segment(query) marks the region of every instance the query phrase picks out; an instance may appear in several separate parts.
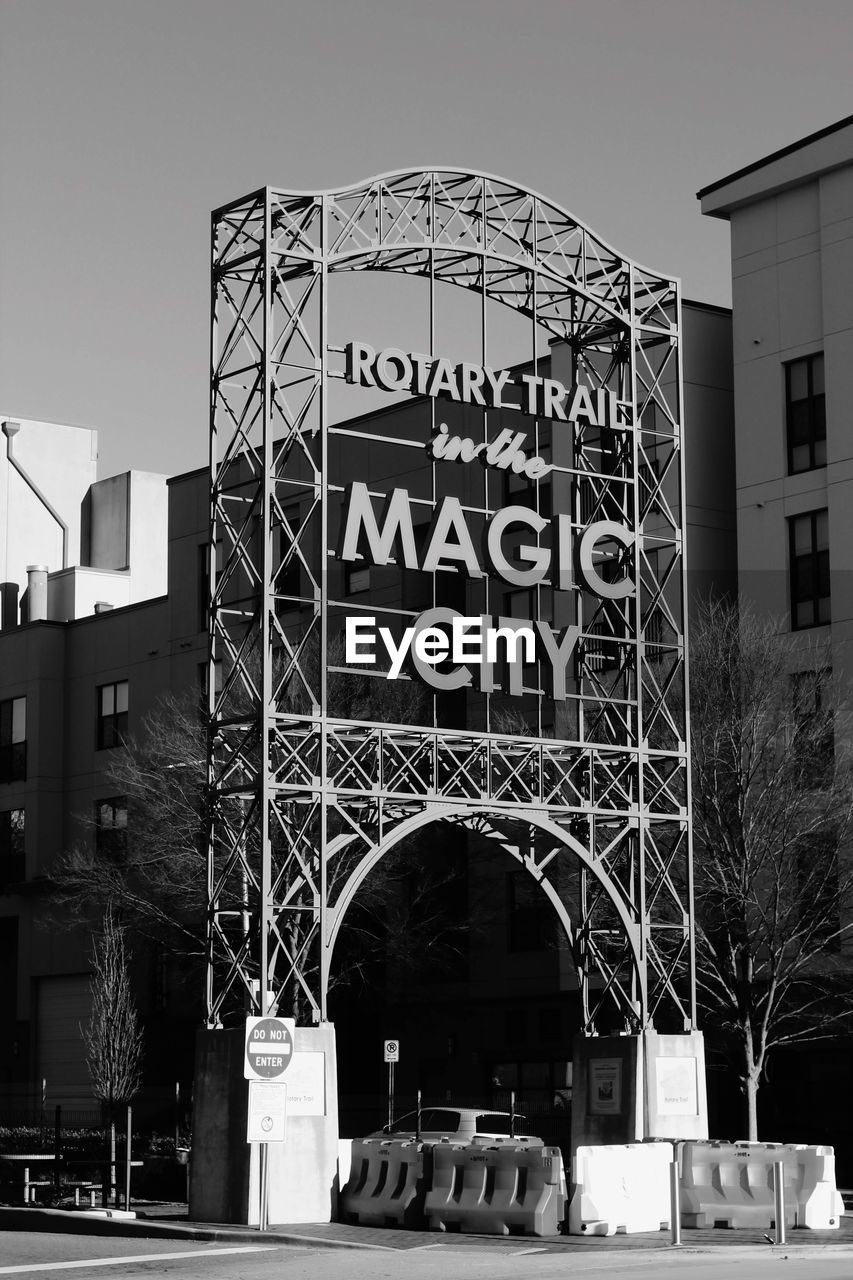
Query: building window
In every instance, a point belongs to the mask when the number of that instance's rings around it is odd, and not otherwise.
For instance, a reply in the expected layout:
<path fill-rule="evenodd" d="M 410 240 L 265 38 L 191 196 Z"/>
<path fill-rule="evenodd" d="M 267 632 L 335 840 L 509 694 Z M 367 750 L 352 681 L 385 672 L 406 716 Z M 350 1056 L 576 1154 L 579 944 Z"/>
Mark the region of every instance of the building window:
<path fill-rule="evenodd" d="M 208 662 L 198 664 L 198 683 L 200 698 L 205 712 L 208 704 L 209 666 Z M 217 697 L 221 693 L 223 684 L 223 665 L 221 659 L 215 659 L 213 664 L 214 670 L 214 693 Z"/>
<path fill-rule="evenodd" d="M 618 668 L 621 658 L 621 647 L 613 635 L 612 628 L 605 618 L 588 625 L 582 644 L 581 651 L 586 672 L 600 672 L 605 670 Z"/>
<path fill-rule="evenodd" d="M 660 550 L 649 549 L 644 551 L 641 557 L 641 593 L 643 628 L 643 639 L 645 643 L 645 656 L 647 661 L 658 661 L 665 655 L 659 647 L 664 644 L 664 593 L 661 580 L 663 566 Z"/>
<path fill-rule="evenodd" d="M 798 897 L 801 927 L 808 930 L 808 947 L 822 946 L 829 951 L 839 950 L 840 905 L 837 848 L 837 840 L 831 831 L 821 833 L 814 833 L 803 841 L 797 852 L 798 872 Z"/>
<path fill-rule="evenodd" d="M 98 687 L 97 749 L 107 749 L 123 745 L 126 741 L 128 726 L 128 682 L 125 680 Z"/>
<path fill-rule="evenodd" d="M 790 363 L 785 366 L 786 382 L 786 412 L 789 473 L 793 474 L 826 466 L 826 430 L 824 372 L 824 356 L 820 353 Z"/>
<path fill-rule="evenodd" d="M 588 525 L 596 516 L 601 514 L 599 506 L 600 486 L 594 478 L 580 474 L 575 477 L 574 484 L 574 490 L 576 497 L 576 519 L 583 526 Z"/>
<path fill-rule="evenodd" d="M 548 948 L 554 940 L 555 934 L 553 909 L 539 886 L 527 871 L 509 872 L 507 879 L 507 896 L 508 950 L 513 953 L 528 951 L 538 951 Z"/>
<path fill-rule="evenodd" d="M 792 678 L 793 709 L 795 722 L 793 747 L 796 766 L 805 786 L 816 789 L 827 786 L 831 783 L 834 766 L 834 727 L 832 706 L 827 704 L 831 675 L 830 669 L 795 673 Z"/>
<path fill-rule="evenodd" d="M 645 515 L 649 509 L 653 507 L 653 497 L 657 492 L 661 474 L 660 460 L 654 456 L 650 456 L 651 450 L 647 450 L 645 460 L 640 461 L 638 466 L 639 498 L 640 511 L 641 515 Z M 659 493 L 654 499 L 654 503 L 660 504 L 661 500 Z"/>
<path fill-rule="evenodd" d="M 277 597 L 287 602 L 284 608 L 293 609 L 296 600 L 300 597 L 301 579 L 299 550 L 304 556 L 306 549 L 304 539 L 308 536 L 301 528 L 300 510 L 298 506 L 291 506 L 284 509 L 281 514 L 281 523 L 273 527 L 274 549 L 274 592 Z"/>
<path fill-rule="evenodd" d="M 539 1030 L 539 1038 L 542 1043 L 550 1043 L 561 1040 L 562 1035 L 562 1021 L 560 1008 L 547 1007 L 539 1010 L 538 1022 Z"/>
<path fill-rule="evenodd" d="M 346 564 L 344 572 L 344 589 L 346 597 L 368 591 L 371 586 L 371 567 L 358 564 Z"/>
<path fill-rule="evenodd" d="M 25 880 L 25 849 L 24 845 L 25 825 L 25 810 L 21 808 L 0 812 L 0 886 Z"/>
<path fill-rule="evenodd" d="M 505 1041 L 507 1045 L 526 1044 L 528 1036 L 528 1009 L 520 1009 L 508 1009 L 504 1011 Z M 500 1078 L 501 1084 L 505 1084 L 505 1080 L 509 1074 L 505 1072 Z M 514 1087 L 514 1083 L 504 1087 Z"/>
<path fill-rule="evenodd" d="M 790 561 L 791 625 L 795 630 L 824 624 L 830 622 L 830 590 L 828 512 L 824 509 L 794 517 L 789 521 Z"/>
<path fill-rule="evenodd" d="M 503 471 L 502 488 L 502 507 L 511 506 L 520 506 L 536 511 L 545 518 L 550 518 L 552 513 L 552 496 L 550 479 L 532 480 L 523 473 L 517 473 L 511 470 Z M 542 447 L 537 455 L 548 461 L 550 457 L 550 447 Z"/>
<path fill-rule="evenodd" d="M 26 780 L 26 697 L 19 697 L 0 701 L 0 784 Z"/>
<path fill-rule="evenodd" d="M 551 1112 L 567 1111 L 572 1102 L 573 1064 L 563 1059 L 526 1060 L 497 1063 L 491 1067 L 492 1105 L 507 1110 L 509 1103 L 509 1091 L 513 1089 L 516 1093 L 516 1106 L 526 1113 L 529 1121 L 534 1115 Z"/>
<path fill-rule="evenodd" d="M 210 567 L 209 562 L 209 550 L 210 544 L 206 542 L 198 545 L 198 563 L 197 567 L 198 597 L 197 601 L 198 631 L 207 631 L 209 618 L 209 591 L 210 587 L 209 578 Z M 223 563 L 223 545 L 221 540 L 217 540 L 215 547 L 215 580 L 218 584 L 222 571 Z"/>
<path fill-rule="evenodd" d="M 197 631 L 207 631 L 209 612 L 209 544 L 203 543 L 198 546 L 197 557 L 197 578 L 198 586 L 197 609 Z"/>
<path fill-rule="evenodd" d="M 97 856 L 115 862 L 124 862 L 127 845 L 127 797 L 120 796 L 97 801 L 95 807 L 95 847 Z"/>
<path fill-rule="evenodd" d="M 507 617 L 520 620 L 533 620 L 536 616 L 536 592 L 535 588 L 508 589 L 504 599 L 504 610 Z"/>

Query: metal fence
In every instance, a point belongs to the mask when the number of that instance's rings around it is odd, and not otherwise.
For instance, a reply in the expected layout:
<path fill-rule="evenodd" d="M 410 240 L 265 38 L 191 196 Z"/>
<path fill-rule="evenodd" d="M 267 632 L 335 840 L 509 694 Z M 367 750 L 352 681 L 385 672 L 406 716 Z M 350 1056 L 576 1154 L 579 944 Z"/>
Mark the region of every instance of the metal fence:
<path fill-rule="evenodd" d="M 52 1134 L 58 1125 L 61 1131 L 80 1130 L 102 1131 L 108 1121 L 104 1109 L 94 1100 L 77 1099 L 72 1091 L 63 1089 L 61 1085 L 51 1083 L 41 1088 L 25 1087 L 0 1091 L 0 1129 L 34 1129 Z M 188 1086 L 146 1086 L 133 1100 L 134 1127 L 141 1132 L 160 1134 L 178 1139 L 189 1132 L 191 1121 L 191 1090 Z M 65 1097 L 69 1101 L 56 1101 Z"/>
<path fill-rule="evenodd" d="M 514 1110 L 519 1118 L 517 1125 L 519 1131 L 541 1137 L 546 1146 L 560 1146 L 567 1160 L 571 1153 L 571 1105 L 558 1108 L 520 1095 L 515 1098 Z M 381 1130 L 388 1120 L 388 1095 L 371 1094 L 367 1095 L 342 1095 L 339 1099 L 339 1123 L 341 1138 L 362 1137 Z M 483 1106 L 482 1098 L 473 1099 L 463 1096 L 447 1099 L 424 1094 L 421 1099 L 421 1109 L 436 1107 L 443 1109 L 458 1107 L 475 1107 L 482 1112 L 511 1110 L 509 1096 L 494 1105 Z M 400 1094 L 395 1100 L 394 1111 L 395 1123 L 417 1108 L 417 1096 Z"/>
<path fill-rule="evenodd" d="M 57 1114 L 62 1128 L 82 1129 L 102 1129 L 104 1124 L 101 1108 L 87 1109 L 67 1108 L 60 1105 L 35 1106 L 10 1103 L 0 1099 L 0 1128 L 28 1128 L 53 1130 L 57 1121 Z"/>

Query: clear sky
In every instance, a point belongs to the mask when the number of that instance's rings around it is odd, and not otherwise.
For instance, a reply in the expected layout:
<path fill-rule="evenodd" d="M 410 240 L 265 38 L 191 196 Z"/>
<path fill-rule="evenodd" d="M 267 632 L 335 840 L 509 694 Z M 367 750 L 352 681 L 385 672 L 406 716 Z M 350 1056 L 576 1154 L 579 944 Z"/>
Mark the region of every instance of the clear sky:
<path fill-rule="evenodd" d="M 847 0 L 357 0 L 0 0 L 0 414 L 95 426 L 100 432 L 101 475 L 132 467 L 173 473 L 206 463 L 210 209 L 266 183 L 296 190 L 330 189 L 391 169 L 435 164 L 485 170 L 538 190 L 571 211 L 627 257 L 682 278 L 687 296 L 725 305 L 729 300 L 728 225 L 701 216 L 695 194 L 702 186 L 853 112 L 853 2 Z"/>

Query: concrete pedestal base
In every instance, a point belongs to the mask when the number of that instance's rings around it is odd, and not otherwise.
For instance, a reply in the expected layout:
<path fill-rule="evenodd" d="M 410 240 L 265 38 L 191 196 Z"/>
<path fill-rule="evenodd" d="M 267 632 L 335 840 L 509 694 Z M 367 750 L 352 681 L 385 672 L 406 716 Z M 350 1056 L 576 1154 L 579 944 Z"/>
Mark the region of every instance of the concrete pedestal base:
<path fill-rule="evenodd" d="M 248 1083 L 243 1077 L 244 1031 L 236 1029 L 200 1032 L 197 1040 L 189 1210 L 191 1220 L 256 1225 L 259 1219 L 259 1145 L 246 1143 Z M 331 1221 L 336 1206 L 338 1133 L 335 1033 L 331 1023 L 316 1028 L 296 1028 L 293 1059 L 281 1082 L 288 1084 L 287 1142 L 269 1144 L 268 1170 L 269 1182 L 268 1219 L 271 1226 Z M 305 1086 L 310 1079 L 318 1086 Z"/>
<path fill-rule="evenodd" d="M 671 1140 L 708 1139 L 708 1117 L 704 1041 L 702 1032 L 665 1035 L 648 1030 L 644 1035 L 645 1112 L 644 1137 Z"/>
<path fill-rule="evenodd" d="M 613 1144 L 625 1144 L 641 1141 L 644 1135 L 643 1070 L 641 1036 L 621 1036 L 575 1037 L 573 1045 L 572 1136 L 573 1155 L 579 1146 Z"/>
<path fill-rule="evenodd" d="M 572 1147 L 605 1144 L 625 1144 L 655 1138 L 671 1140 L 708 1137 L 704 1044 L 701 1031 L 670 1036 L 648 1031 L 639 1035 L 575 1037 L 573 1051 Z"/>

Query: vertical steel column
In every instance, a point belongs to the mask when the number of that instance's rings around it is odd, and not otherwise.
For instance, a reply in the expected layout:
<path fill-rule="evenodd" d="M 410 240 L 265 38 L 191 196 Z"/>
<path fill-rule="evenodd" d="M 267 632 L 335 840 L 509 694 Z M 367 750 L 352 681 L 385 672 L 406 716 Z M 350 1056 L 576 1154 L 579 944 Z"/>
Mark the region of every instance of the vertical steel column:
<path fill-rule="evenodd" d="M 321 519 L 319 579 L 320 583 L 320 654 L 318 679 L 320 696 L 319 717 L 320 745 L 319 866 L 317 872 L 319 887 L 319 902 L 314 905 L 319 914 L 320 950 L 319 1021 L 327 1022 L 330 950 L 327 946 L 328 914 L 328 810 L 330 798 L 328 768 L 328 602 L 329 514 L 328 491 L 329 480 L 328 431 L 328 388 L 326 375 L 328 307 L 328 262 L 330 229 L 328 223 L 327 196 L 321 198 L 320 237 L 320 290 L 319 342 L 321 363 L 320 410 L 320 485 Z"/>
<path fill-rule="evenodd" d="M 206 933 L 205 1011 L 208 1026 L 217 1024 L 214 1015 L 215 952 L 214 915 L 216 903 L 214 894 L 215 874 L 214 844 L 216 832 L 213 808 L 214 758 L 213 750 L 215 697 L 214 681 L 214 600 L 216 503 L 217 457 L 216 375 L 218 344 L 217 266 L 220 229 L 215 214 L 211 220 L 210 262 L 211 274 L 211 309 L 209 389 L 209 487 L 207 577 L 208 582 L 206 615 L 207 633 L 207 658 L 206 781 L 206 880 L 207 908 L 205 925 Z"/>
<path fill-rule="evenodd" d="M 538 333 L 539 315 L 538 238 L 537 205 L 536 196 L 532 203 L 532 263 L 529 276 L 533 373 L 535 378 L 539 376 L 539 353 Z M 538 696 L 536 700 L 537 710 L 537 734 L 541 738 L 543 734 L 543 698 Z M 537 583 L 534 589 L 536 615 L 541 616 L 542 587 Z M 534 418 L 534 452 L 539 455 L 539 419 L 537 414 Z M 536 664 L 536 679 L 540 688 L 544 687 L 541 657 Z M 537 514 L 539 509 L 539 489 L 537 483 L 535 501 Z M 553 459 L 553 443 L 550 450 Z M 541 535 L 537 534 L 537 546 Z"/>
<path fill-rule="evenodd" d="M 268 912 L 269 894 L 262 891 L 264 791 L 269 789 L 264 777 L 265 711 L 262 678 L 264 628 L 263 560 L 271 553 L 264 540 L 264 510 L 269 511 L 262 474 L 269 401 L 266 354 L 269 299 L 267 232 L 268 193 L 256 192 L 214 214 L 212 278 L 211 371 L 210 530 L 208 552 L 208 935 L 208 1024 L 214 1027 L 250 1006 L 255 979 L 266 994 L 250 932 L 250 910 L 262 939 L 261 921 Z M 216 690 L 217 662 L 223 663 L 223 687 Z M 222 545 L 222 572 L 217 572 L 217 545 Z"/>
<path fill-rule="evenodd" d="M 681 286 L 676 282 L 676 319 L 678 336 L 676 393 L 678 397 L 679 449 L 679 478 L 682 508 L 681 525 L 681 569 L 682 591 L 681 646 L 683 661 L 684 702 L 683 723 L 685 757 L 684 764 L 686 815 L 686 906 L 688 938 L 689 1025 L 684 1026 L 686 1031 L 693 1030 L 697 1024 L 697 991 L 693 852 L 691 752 L 689 714 L 688 610 L 689 594 L 687 550 L 687 520 L 686 469 L 684 445 L 683 360 L 681 336 L 683 332 Z"/>
<path fill-rule="evenodd" d="M 647 897 L 646 835 L 648 819 L 645 797 L 645 776 L 647 761 L 643 692 L 645 656 L 642 621 L 642 561 L 644 545 L 644 528 L 640 510 L 637 371 L 637 353 L 640 337 L 637 315 L 635 268 L 632 264 L 629 274 L 629 302 L 630 324 L 628 380 L 631 407 L 632 457 L 633 481 L 630 500 L 633 510 L 633 527 L 635 531 L 634 558 L 636 597 L 634 604 L 635 618 L 634 642 L 636 646 L 635 678 L 637 703 L 636 714 L 636 744 L 638 752 L 637 787 L 637 800 L 639 815 L 636 832 L 632 839 L 636 845 L 636 879 L 634 891 L 639 929 L 640 963 L 638 972 L 632 976 L 632 983 L 639 986 L 639 992 L 633 996 L 639 1003 L 639 1029 L 646 1030 L 649 1019 L 648 964 L 650 927 L 646 909 Z"/>
<path fill-rule="evenodd" d="M 261 504 L 257 534 L 261 548 L 260 581 L 259 585 L 261 626 L 260 648 L 261 660 L 261 759 L 259 767 L 261 781 L 260 848 L 260 885 L 258 959 L 259 980 L 258 1009 L 260 1016 L 267 1016 L 269 983 L 269 941 L 273 920 L 270 818 L 274 787 L 271 771 L 271 751 L 275 729 L 275 712 L 272 689 L 272 642 L 271 611 L 273 603 L 272 583 L 274 574 L 272 512 L 273 429 L 271 395 L 271 346 L 273 330 L 272 305 L 271 194 L 268 186 L 264 192 L 262 268 L 263 343 L 262 360 L 262 457 Z"/>

